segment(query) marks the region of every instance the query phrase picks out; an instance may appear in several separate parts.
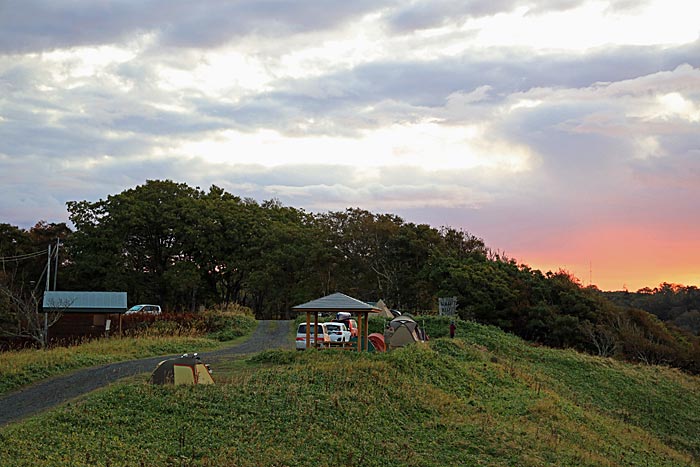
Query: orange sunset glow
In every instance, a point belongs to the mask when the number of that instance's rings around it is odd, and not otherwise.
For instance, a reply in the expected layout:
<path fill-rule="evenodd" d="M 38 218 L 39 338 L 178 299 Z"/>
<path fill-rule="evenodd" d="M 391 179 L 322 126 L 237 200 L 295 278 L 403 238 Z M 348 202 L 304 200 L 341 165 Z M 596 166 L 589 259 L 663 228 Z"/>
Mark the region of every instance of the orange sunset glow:
<path fill-rule="evenodd" d="M 547 249 L 518 252 L 515 257 L 534 268 L 542 271 L 564 269 L 577 277 L 584 286 L 592 284 L 603 290 L 624 290 L 635 291 L 645 287 L 653 288 L 664 282 L 688 285 L 697 285 L 700 281 L 698 270 L 700 263 L 700 248 L 693 248 L 694 240 L 690 234 L 680 231 L 671 236 L 663 236 L 663 232 L 649 228 L 639 228 L 620 226 L 607 226 L 574 233 L 563 238 L 554 239 Z"/>

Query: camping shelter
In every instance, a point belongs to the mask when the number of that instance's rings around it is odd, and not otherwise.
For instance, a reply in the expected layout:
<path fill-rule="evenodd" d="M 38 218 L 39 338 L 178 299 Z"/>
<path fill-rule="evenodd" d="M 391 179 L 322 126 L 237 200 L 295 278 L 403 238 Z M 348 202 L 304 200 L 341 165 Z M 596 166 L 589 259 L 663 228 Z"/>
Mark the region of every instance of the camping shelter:
<path fill-rule="evenodd" d="M 381 310 L 380 315 L 380 316 L 385 318 L 392 319 L 395 317 L 394 315 L 382 299 L 381 299 L 374 305 Z"/>
<path fill-rule="evenodd" d="M 357 351 L 369 350 L 368 337 L 368 319 L 369 313 L 379 313 L 382 311 L 374 306 L 344 294 L 340 293 L 336 293 L 299 305 L 293 307 L 292 310 L 299 313 L 306 312 L 307 333 L 306 337 L 307 349 L 310 345 L 310 333 L 311 313 L 314 313 L 314 329 L 318 329 L 318 321 L 319 313 L 332 313 L 345 312 L 356 313 L 358 318 L 358 330 Z"/>
<path fill-rule="evenodd" d="M 420 331 L 416 322 L 416 321 L 407 316 L 403 315 L 395 318 L 389 323 L 385 336 L 385 342 L 390 349 L 404 346 L 414 342 L 418 342 L 422 341 Z"/>
<path fill-rule="evenodd" d="M 385 339 L 383 335 L 379 333 L 372 333 L 367 337 L 377 352 L 385 352 L 386 350 Z"/>
<path fill-rule="evenodd" d="M 121 334 L 121 316 L 127 311 L 127 292 L 95 292 L 73 291 L 46 291 L 43 296 L 42 313 L 59 313 L 63 315 L 51 328 L 53 338 L 63 338 L 81 336 L 99 336 L 109 331 L 113 322 L 119 319 L 119 330 Z"/>
<path fill-rule="evenodd" d="M 176 385 L 187 384 L 214 384 L 209 367 L 203 363 L 197 354 L 190 355 L 185 354 L 180 357 L 166 360 L 160 362 L 152 374 L 150 379 L 150 383 L 155 384 L 172 384 Z"/>

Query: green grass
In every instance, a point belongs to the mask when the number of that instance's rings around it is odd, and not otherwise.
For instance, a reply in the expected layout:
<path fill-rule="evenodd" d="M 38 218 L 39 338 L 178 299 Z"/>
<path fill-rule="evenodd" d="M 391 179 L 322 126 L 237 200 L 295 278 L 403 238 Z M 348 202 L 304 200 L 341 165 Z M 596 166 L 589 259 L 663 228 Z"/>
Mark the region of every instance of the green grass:
<path fill-rule="evenodd" d="M 0 464 L 18 466 L 338 466 L 464 466 L 691 466 L 700 462 L 700 421 L 695 412 L 700 403 L 700 380 L 666 368 L 639 366 L 531 345 L 493 328 L 460 321 L 457 339 L 433 339 L 428 346 L 415 346 L 386 354 L 339 351 L 267 351 L 250 358 L 233 360 L 214 369 L 217 386 L 177 387 L 150 386 L 143 380 L 117 384 L 61 408 L 0 430 Z"/>
<path fill-rule="evenodd" d="M 46 350 L 30 349 L 0 353 L 0 395 L 40 380 L 78 369 L 95 365 L 140 358 L 189 352 L 204 352 L 232 345 L 243 340 L 240 336 L 252 332 L 255 326 L 254 319 L 244 317 L 235 329 L 225 329 L 199 338 L 194 334 L 189 336 L 143 335 L 136 337 L 128 337 L 91 340 L 80 344 L 64 347 L 57 347 Z"/>

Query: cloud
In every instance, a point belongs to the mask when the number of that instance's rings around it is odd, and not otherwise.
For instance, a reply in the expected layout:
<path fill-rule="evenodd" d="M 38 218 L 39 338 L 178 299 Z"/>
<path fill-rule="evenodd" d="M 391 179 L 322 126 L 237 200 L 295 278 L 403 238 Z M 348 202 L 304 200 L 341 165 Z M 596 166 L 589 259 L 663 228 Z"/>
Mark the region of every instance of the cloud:
<path fill-rule="evenodd" d="M 501 13 L 508 13 L 518 8 L 525 9 L 530 14 L 540 14 L 568 10 L 575 8 L 585 3 L 584 0 L 553 0 L 533 2 L 518 0 L 472 0 L 466 1 L 444 0 L 416 0 L 395 9 L 388 15 L 387 22 L 393 30 L 405 32 L 443 27 L 449 24 L 460 25 L 470 19 L 492 16 Z"/>
<path fill-rule="evenodd" d="M 664 57 L 660 64 L 658 56 L 663 50 L 657 47 L 624 47 L 603 49 L 581 56 L 572 56 L 561 53 L 544 56 L 521 55 L 514 51 L 502 51 L 489 56 L 440 57 L 430 61 L 386 61 L 361 64 L 353 68 L 304 79 L 286 79 L 273 82 L 271 90 L 246 95 L 234 101 L 204 98 L 194 100 L 197 111 L 203 115 L 228 121 L 232 127 L 244 131 L 267 128 L 291 135 L 357 136 L 359 131 L 399 123 L 417 122 L 427 119 L 438 119 L 450 124 L 466 123 L 490 118 L 490 114 L 514 94 L 523 93 L 537 94 L 536 89 L 543 88 L 581 89 L 603 82 L 619 82 L 665 70 L 672 70 L 684 63 L 700 67 L 698 42 L 690 46 L 663 49 Z"/>
<path fill-rule="evenodd" d="M 65 220 L 65 200 L 99 199 L 153 179 L 172 179 L 205 188 L 214 183 L 236 194 L 261 200 L 276 197 L 286 204 L 317 211 L 355 206 L 398 214 L 423 223 L 463 226 L 495 246 L 521 253 L 566 250 L 567 240 L 584 251 L 588 235 L 623 235 L 618 223 L 629 225 L 637 240 L 653 230 L 700 232 L 688 215 L 698 210 L 700 95 L 700 38 L 684 0 L 603 3 L 584 0 L 519 0 L 326 2 L 267 0 L 188 2 L 181 0 L 154 0 L 138 3 L 120 2 L 12 0 L 0 4 L 0 217 L 27 227 L 40 219 Z"/>
<path fill-rule="evenodd" d="M 693 150 L 687 131 L 666 139 L 660 129 L 650 132 L 650 126 L 669 123 L 634 117 L 649 108 L 650 92 L 679 93 L 696 103 L 697 69 L 689 65 L 624 80 L 633 71 L 657 70 L 656 49 L 636 47 L 602 51 L 576 58 L 559 55 L 538 58 L 514 56 L 445 58 L 431 62 L 371 63 L 327 76 L 274 83 L 276 90 L 254 94 L 233 102 L 196 92 L 177 94 L 158 88 L 156 66 L 145 66 L 146 58 L 105 64 L 96 76 L 78 80 L 78 86 L 62 89 L 56 75 L 47 75 L 41 64 L 26 58 L 2 74 L 4 87 L 13 91 L 3 97 L 0 153 L 16 157 L 37 156 L 62 159 L 72 169 L 91 164 L 99 167 L 110 161 L 136 162 L 138 169 L 124 179 L 137 183 L 152 164 L 138 161 L 160 153 L 150 178 L 192 179 L 192 171 L 211 175 L 221 170 L 208 171 L 205 164 L 180 171 L 174 158 L 190 157 L 198 154 L 173 152 L 181 141 L 217 139 L 220 131 L 232 129 L 251 133 L 265 127 L 299 141 L 317 135 L 355 139 L 367 131 L 377 131 L 393 125 L 416 126 L 432 121 L 438 126 L 459 128 L 478 123 L 484 126 L 483 139 L 510 142 L 511 146 L 483 148 L 496 154 L 518 146 L 531 149 L 535 155 L 526 182 L 484 186 L 467 197 L 462 187 L 474 182 L 473 176 L 446 184 L 459 195 L 448 197 L 445 190 L 428 181 L 435 174 L 416 176 L 416 185 L 402 186 L 401 179 L 384 181 L 385 191 L 308 178 L 309 193 L 327 192 L 323 199 L 361 199 L 373 205 L 380 204 L 380 192 L 395 201 L 392 189 L 405 195 L 410 189 L 422 194 L 392 205 L 407 209 L 413 200 L 426 199 L 427 186 L 439 193 L 430 203 L 435 205 L 456 199 L 466 200 L 464 206 L 482 206 L 499 199 L 529 197 L 533 206 L 547 205 L 551 216 L 558 216 L 567 209 L 555 205 L 582 198 L 587 189 L 599 193 L 601 203 L 623 175 L 627 181 L 637 168 L 628 161 L 636 159 L 640 145 L 665 151 Z M 296 185 L 286 186 L 276 169 L 260 169 L 257 176 L 247 170 L 234 186 L 245 187 L 260 196 L 277 195 L 301 201 L 315 198 Z M 667 50 L 667 65 L 677 65 L 696 44 Z M 627 57 L 622 71 L 607 66 L 618 53 Z M 133 169 L 109 163 L 110 171 L 129 173 Z M 239 160 L 256 160 L 256 153 L 242 153 Z M 268 176 L 271 180 L 256 182 L 243 179 Z M 231 165 L 224 173 L 239 170 L 240 162 Z M 569 68 L 590 70 L 585 73 L 569 72 Z M 534 186 L 548 184 L 538 193 Z M 646 140 L 634 137 L 642 131 Z M 183 57 L 182 66 L 187 66 L 189 58 Z M 335 162 L 331 153 L 327 166 Z M 44 86 L 52 90 L 36 92 Z M 674 132 L 683 128 L 673 124 Z"/>
<path fill-rule="evenodd" d="M 153 27 L 156 19 L 151 12 L 139 11 L 137 4 L 121 2 L 115 3 L 80 1 L 62 3 L 38 0 L 3 1 L 0 7 L 0 50 L 5 53 L 24 53 L 76 46 L 104 44 L 123 40 L 137 31 Z"/>
<path fill-rule="evenodd" d="M 363 0 L 350 2 L 340 1 L 326 2 L 321 9 L 316 2 L 309 0 L 290 2 L 279 0 L 249 0 L 234 2 L 219 0 L 202 3 L 194 3 L 183 0 L 151 0 L 137 3 L 129 2 L 76 0 L 71 2 L 56 2 L 45 0 L 13 0 L 0 3 L 0 51 L 7 53 L 25 53 L 83 46 L 92 46 L 126 41 L 143 34 L 156 34 L 162 46 L 207 48 L 219 46 L 242 36 L 257 35 L 262 37 L 287 35 L 332 28 L 391 3 Z"/>
<path fill-rule="evenodd" d="M 545 170 L 550 170 L 553 178 L 564 179 L 568 185 L 577 178 L 598 183 L 605 180 L 614 183 L 615 177 L 631 170 L 639 160 L 658 160 L 682 156 L 691 151 L 697 141 L 697 126 L 694 102 L 699 102 L 696 90 L 700 87 L 700 69 L 682 64 L 674 70 L 655 73 L 628 80 L 611 83 L 600 83 L 582 88 L 539 88 L 510 96 L 513 102 L 522 101 L 539 102 L 537 106 L 520 108 L 504 118 L 500 126 L 504 137 L 515 140 L 532 148 L 543 158 Z M 658 112 L 659 100 L 670 93 L 687 98 L 687 107 L 681 108 L 681 114 L 672 116 L 676 121 L 669 122 L 667 113 Z M 682 109 L 690 110 L 688 114 L 683 113 Z"/>
<path fill-rule="evenodd" d="M 436 2 L 417 1 L 407 4 L 393 0 L 377 1 L 340 1 L 324 2 L 322 9 L 316 1 L 249 0 L 234 2 L 219 0 L 202 3 L 194 3 L 181 0 L 153 0 L 136 3 L 111 1 L 99 2 L 80 0 L 59 3 L 45 0 L 9 0 L 0 5 L 0 51 L 7 53 L 25 53 L 85 46 L 94 46 L 130 40 L 139 35 L 156 35 L 160 45 L 168 47 L 204 48 L 217 47 L 247 36 L 273 38 L 333 29 L 370 14 L 386 14 L 388 23 L 394 31 L 406 31 L 438 26 L 464 17 L 489 15 L 511 10 L 522 2 L 511 0 L 474 0 L 465 3 L 447 0 Z M 549 1 L 537 10 L 549 9 L 577 3 L 570 0 Z"/>

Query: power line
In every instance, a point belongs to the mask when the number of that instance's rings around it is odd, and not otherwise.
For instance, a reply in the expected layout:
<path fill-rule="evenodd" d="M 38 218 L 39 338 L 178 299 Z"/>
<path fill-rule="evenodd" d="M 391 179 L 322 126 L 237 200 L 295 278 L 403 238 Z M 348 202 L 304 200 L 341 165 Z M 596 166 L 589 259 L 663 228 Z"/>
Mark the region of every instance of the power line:
<path fill-rule="evenodd" d="M 8 262 L 17 262 L 25 260 L 37 258 L 46 255 L 46 250 L 11 256 L 0 257 L 0 262 L 2 266 L 3 273 L 5 270 L 5 264 Z M 46 273 L 50 273 L 49 268 L 49 262 L 52 257 L 56 262 L 56 274 L 58 267 L 58 247 L 60 244 L 59 242 L 54 250 L 49 249 L 49 258 L 42 271 L 34 289 L 34 293 L 38 292 L 39 284 Z M 54 290 L 56 286 L 56 279 L 54 276 Z M 48 290 L 48 282 L 45 289 Z M 47 281 L 49 280 L 47 275 Z"/>
<path fill-rule="evenodd" d="M 34 252 L 11 256 L 6 256 L 4 257 L 0 256 L 0 261 L 19 261 L 27 259 L 31 259 L 37 257 L 46 255 L 46 250 L 42 250 Z M 51 257 L 58 257 L 58 250 L 57 248 L 52 251 Z"/>
<path fill-rule="evenodd" d="M 19 255 L 12 256 L 0 257 L 0 261 L 18 261 L 27 259 L 31 259 L 36 257 L 45 255 L 46 251 L 44 250 L 42 251 L 36 252 Z"/>

